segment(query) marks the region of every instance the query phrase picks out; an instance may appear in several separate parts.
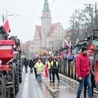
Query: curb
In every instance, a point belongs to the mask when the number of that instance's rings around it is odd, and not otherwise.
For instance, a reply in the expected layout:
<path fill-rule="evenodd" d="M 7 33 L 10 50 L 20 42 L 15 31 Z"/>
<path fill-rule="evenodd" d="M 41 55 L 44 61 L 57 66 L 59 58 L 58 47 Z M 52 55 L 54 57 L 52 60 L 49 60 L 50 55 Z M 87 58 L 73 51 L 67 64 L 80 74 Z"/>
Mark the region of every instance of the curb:
<path fill-rule="evenodd" d="M 63 82 L 70 83 L 70 86 L 74 88 L 77 88 L 79 83 L 78 82 L 78 81 L 66 76 L 59 73 L 59 75 L 62 82 L 63 79 Z M 94 94 L 98 94 L 98 91 L 95 87 L 93 91 L 94 91 Z"/>

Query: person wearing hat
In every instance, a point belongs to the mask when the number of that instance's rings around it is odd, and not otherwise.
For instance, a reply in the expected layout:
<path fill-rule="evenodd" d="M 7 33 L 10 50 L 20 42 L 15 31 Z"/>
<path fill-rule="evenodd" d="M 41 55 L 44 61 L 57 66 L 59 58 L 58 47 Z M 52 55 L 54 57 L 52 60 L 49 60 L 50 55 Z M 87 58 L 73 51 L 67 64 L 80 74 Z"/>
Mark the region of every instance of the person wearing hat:
<path fill-rule="evenodd" d="M 80 98 L 81 94 L 81 92 L 84 86 L 84 83 L 85 81 L 88 87 L 88 94 L 89 98 L 93 98 L 92 95 L 92 87 L 90 75 L 91 72 L 90 61 L 88 54 L 87 49 L 86 47 L 82 47 L 81 49 L 81 53 L 77 55 L 76 60 L 76 72 L 79 82 L 77 94 L 77 97 L 75 98 Z"/>

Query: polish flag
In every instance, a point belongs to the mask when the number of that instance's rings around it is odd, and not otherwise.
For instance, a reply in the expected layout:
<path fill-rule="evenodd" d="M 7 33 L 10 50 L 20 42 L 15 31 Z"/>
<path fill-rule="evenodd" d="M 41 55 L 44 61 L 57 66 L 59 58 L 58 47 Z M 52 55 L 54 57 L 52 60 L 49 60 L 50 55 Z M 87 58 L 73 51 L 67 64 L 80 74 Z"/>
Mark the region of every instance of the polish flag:
<path fill-rule="evenodd" d="M 80 43 L 79 42 L 79 39 L 77 37 L 76 44 Z"/>
<path fill-rule="evenodd" d="M 48 76 L 48 64 L 45 65 L 44 73 L 46 78 L 48 78 L 49 74 Z"/>
<path fill-rule="evenodd" d="M 69 48 L 70 46 L 67 40 L 65 38 L 64 44 L 65 42 L 65 46 Z"/>
<path fill-rule="evenodd" d="M 9 21 L 8 20 L 7 14 L 5 15 L 3 15 L 3 20 L 2 18 L 3 22 L 3 26 L 6 32 L 9 33 L 10 33 Z"/>
<path fill-rule="evenodd" d="M 72 44 L 71 39 L 70 42 L 69 46 L 71 47 L 68 48 L 71 48 Z"/>

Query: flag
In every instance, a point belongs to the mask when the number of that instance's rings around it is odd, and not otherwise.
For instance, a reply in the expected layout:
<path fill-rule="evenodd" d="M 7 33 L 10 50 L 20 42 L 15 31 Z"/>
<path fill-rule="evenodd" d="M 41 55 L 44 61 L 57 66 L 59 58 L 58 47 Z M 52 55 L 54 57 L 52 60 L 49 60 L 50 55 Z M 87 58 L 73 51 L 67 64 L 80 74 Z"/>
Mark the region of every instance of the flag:
<path fill-rule="evenodd" d="M 71 45 L 72 47 L 71 39 L 69 44 L 68 51 L 68 55 L 71 56 L 72 54 L 72 49 Z"/>
<path fill-rule="evenodd" d="M 76 44 L 80 43 L 79 42 L 79 39 L 77 37 Z"/>
<path fill-rule="evenodd" d="M 69 48 L 70 46 L 67 40 L 65 38 L 64 44 L 65 42 L 65 46 Z"/>
<path fill-rule="evenodd" d="M 10 31 L 9 23 L 7 15 L 7 12 L 5 16 L 4 14 L 2 18 L 3 26 L 4 28 L 7 33 L 11 32 Z"/>
<path fill-rule="evenodd" d="M 71 48 L 72 44 L 70 39 L 70 44 L 69 45 L 70 47 L 68 48 Z"/>
<path fill-rule="evenodd" d="M 48 64 L 46 64 L 44 70 L 45 77 L 48 78 Z"/>

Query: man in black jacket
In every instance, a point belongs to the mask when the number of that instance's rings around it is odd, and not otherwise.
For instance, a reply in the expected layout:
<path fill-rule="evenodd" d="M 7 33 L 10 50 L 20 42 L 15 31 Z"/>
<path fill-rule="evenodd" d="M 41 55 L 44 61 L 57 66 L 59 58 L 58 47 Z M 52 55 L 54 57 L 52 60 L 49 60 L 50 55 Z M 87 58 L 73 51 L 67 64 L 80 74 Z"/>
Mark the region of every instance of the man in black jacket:
<path fill-rule="evenodd" d="M 28 72 L 28 68 L 27 70 L 28 66 L 28 61 L 25 57 L 24 63 L 25 69 L 26 74 Z"/>
<path fill-rule="evenodd" d="M 52 81 L 54 84 L 55 80 L 55 74 L 58 80 L 58 82 L 60 82 L 59 77 L 59 73 L 58 75 L 59 71 L 58 73 L 59 65 L 59 64 L 57 60 L 55 58 L 53 61 L 52 71 L 53 81 Z"/>
<path fill-rule="evenodd" d="M 30 59 L 29 62 L 30 71 L 32 74 L 33 70 L 32 68 L 34 68 L 34 63 L 32 59 Z"/>

